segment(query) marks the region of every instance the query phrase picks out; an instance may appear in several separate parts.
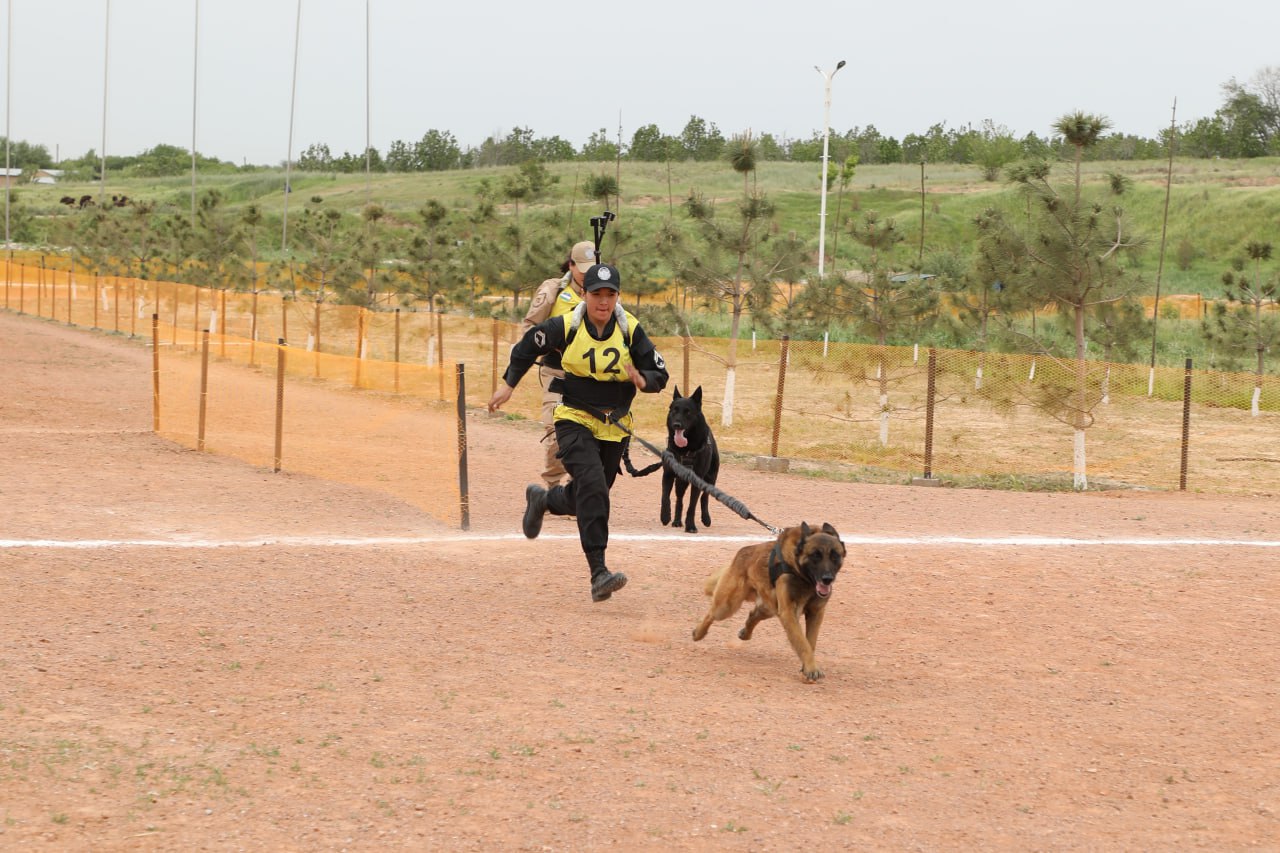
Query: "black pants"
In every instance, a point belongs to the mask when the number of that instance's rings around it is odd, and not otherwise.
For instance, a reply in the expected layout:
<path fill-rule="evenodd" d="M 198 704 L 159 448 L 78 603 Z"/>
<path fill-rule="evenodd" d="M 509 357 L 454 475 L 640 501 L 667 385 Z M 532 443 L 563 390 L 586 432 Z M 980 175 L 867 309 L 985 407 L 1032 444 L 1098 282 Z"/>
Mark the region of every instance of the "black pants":
<path fill-rule="evenodd" d="M 600 441 L 585 427 L 575 422 L 559 420 L 554 423 L 562 463 L 572 479 L 568 484 L 552 488 L 548 493 L 547 506 L 552 515 L 576 515 L 582 549 L 586 554 L 607 549 L 610 508 L 610 489 L 618 473 L 624 447 L 622 442 Z"/>

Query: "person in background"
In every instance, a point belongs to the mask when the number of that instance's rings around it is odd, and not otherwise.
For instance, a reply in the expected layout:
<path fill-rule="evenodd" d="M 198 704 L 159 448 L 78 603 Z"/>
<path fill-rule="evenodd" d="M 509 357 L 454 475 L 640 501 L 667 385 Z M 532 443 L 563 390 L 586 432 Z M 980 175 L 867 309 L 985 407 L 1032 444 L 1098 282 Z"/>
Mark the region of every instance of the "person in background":
<path fill-rule="evenodd" d="M 582 284 L 585 273 L 596 261 L 595 246 L 590 240 L 574 244 L 567 259 L 561 266 L 562 277 L 545 279 L 533 295 L 530 307 L 520 325 L 522 335 L 549 318 L 570 312 L 582 299 Z M 560 484 L 566 473 L 560 458 L 554 423 L 554 411 L 561 401 L 561 395 L 550 388 L 553 381 L 564 376 L 558 352 L 550 352 L 539 359 L 538 377 L 542 390 L 542 422 L 547 426 L 542 442 L 545 450 L 542 479 L 547 490 Z"/>
<path fill-rule="evenodd" d="M 635 317 L 620 306 L 620 275 L 615 267 L 599 263 L 588 268 L 583 281 L 583 301 L 572 312 L 550 318 L 531 328 L 511 350 L 510 362 L 487 408 L 492 413 L 505 404 L 536 359 L 558 352 L 564 376 L 553 385 L 562 398 L 554 413 L 554 425 L 562 462 L 571 479 L 568 484 L 547 489 L 535 484 L 527 485 L 522 530 L 530 540 L 539 535 L 545 513 L 576 516 L 580 541 L 589 568 L 592 601 L 605 601 L 628 582 L 625 574 L 608 570 L 605 560 L 609 532 L 610 490 L 617 475 L 632 421 L 631 406 L 637 392 L 661 393 L 669 378 L 664 359 Z"/>

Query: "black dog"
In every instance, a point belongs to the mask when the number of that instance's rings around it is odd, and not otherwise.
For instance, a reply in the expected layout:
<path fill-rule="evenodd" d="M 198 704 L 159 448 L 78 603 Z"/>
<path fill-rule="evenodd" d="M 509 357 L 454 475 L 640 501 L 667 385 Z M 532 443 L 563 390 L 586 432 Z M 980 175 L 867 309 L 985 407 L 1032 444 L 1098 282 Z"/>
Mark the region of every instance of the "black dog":
<path fill-rule="evenodd" d="M 677 385 L 667 414 L 667 447 L 677 462 L 688 468 L 709 485 L 715 486 L 720 465 L 718 449 L 711 429 L 702 411 L 702 393 L 700 385 L 690 396 L 682 397 Z M 663 525 L 681 526 L 682 505 L 687 487 L 689 494 L 688 510 L 684 514 L 683 525 L 686 532 L 696 533 L 695 510 L 701 499 L 701 519 L 704 527 L 710 526 L 709 495 L 696 486 L 689 484 L 664 467 L 660 519 Z M 673 486 L 676 494 L 675 508 L 673 517 L 670 498 Z"/>

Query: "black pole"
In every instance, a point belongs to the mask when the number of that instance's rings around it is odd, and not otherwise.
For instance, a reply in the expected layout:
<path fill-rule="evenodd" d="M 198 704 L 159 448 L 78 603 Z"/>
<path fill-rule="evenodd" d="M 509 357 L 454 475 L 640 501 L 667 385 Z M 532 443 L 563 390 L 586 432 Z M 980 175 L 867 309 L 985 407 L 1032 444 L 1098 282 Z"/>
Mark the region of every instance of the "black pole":
<path fill-rule="evenodd" d="M 615 214 L 605 209 L 600 216 L 590 218 L 590 223 L 593 227 L 595 258 L 596 263 L 604 263 L 601 253 L 601 247 L 603 239 L 608 223 L 616 218 Z"/>
<path fill-rule="evenodd" d="M 1189 442 L 1190 410 L 1192 379 L 1192 365 L 1194 361 L 1190 358 L 1186 358 L 1185 365 L 1181 449 L 1180 476 L 1180 491 L 1186 491 Z"/>
<path fill-rule="evenodd" d="M 461 530 L 468 531 L 470 526 L 466 420 L 465 364 L 458 362 L 456 370 L 457 382 L 458 457 L 460 498 Z"/>
<path fill-rule="evenodd" d="M 924 459 L 924 479 L 932 479 L 932 459 L 936 380 L 936 348 L 930 346 L 928 358 L 925 438 Z"/>

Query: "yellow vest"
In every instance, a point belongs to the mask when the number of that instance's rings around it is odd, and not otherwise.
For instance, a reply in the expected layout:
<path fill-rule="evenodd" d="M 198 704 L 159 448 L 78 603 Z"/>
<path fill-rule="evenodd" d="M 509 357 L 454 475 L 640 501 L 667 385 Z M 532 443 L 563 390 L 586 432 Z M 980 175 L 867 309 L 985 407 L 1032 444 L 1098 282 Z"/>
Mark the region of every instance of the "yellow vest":
<path fill-rule="evenodd" d="M 615 322 L 610 337 L 603 341 L 595 340 L 587 329 L 586 321 L 574 332 L 572 340 L 562 353 L 561 364 L 564 373 L 603 382 L 632 382 L 624 367 L 632 362 L 629 346 L 620 325 Z M 616 424 L 607 424 L 590 414 L 562 403 L 554 412 L 554 419 L 571 421 L 587 427 L 598 440 L 619 442 L 629 434 Z M 571 327 L 572 314 L 565 314 L 563 318 L 567 338 Z M 629 411 L 620 422 L 630 429 L 634 420 Z M 627 314 L 628 327 L 633 328 L 639 321 Z"/>
<path fill-rule="evenodd" d="M 556 298 L 551 308 L 549 316 L 554 317 L 560 316 L 572 312 L 576 305 L 582 301 L 581 297 L 577 293 L 574 289 L 572 283 L 567 283 Z"/>

